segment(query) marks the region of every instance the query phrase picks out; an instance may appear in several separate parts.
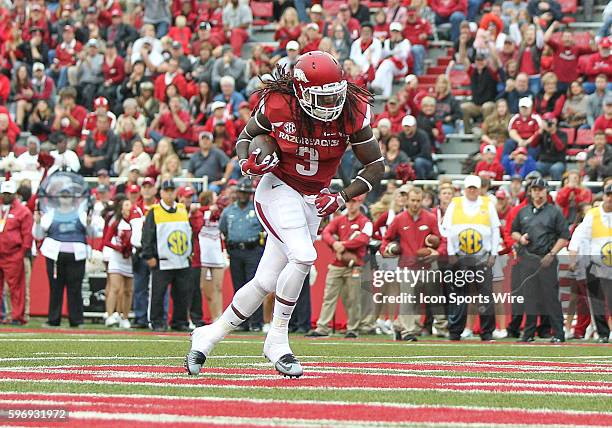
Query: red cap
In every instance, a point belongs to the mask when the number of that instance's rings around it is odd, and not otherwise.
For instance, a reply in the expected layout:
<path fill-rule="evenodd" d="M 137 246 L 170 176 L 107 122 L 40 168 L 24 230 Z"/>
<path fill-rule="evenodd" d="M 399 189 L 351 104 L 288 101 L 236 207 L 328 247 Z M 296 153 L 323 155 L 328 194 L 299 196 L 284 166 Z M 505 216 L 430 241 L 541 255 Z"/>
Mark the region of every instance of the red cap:
<path fill-rule="evenodd" d="M 612 46 L 612 41 L 609 36 L 604 38 L 602 38 L 599 43 L 599 47 L 610 49 Z"/>
<path fill-rule="evenodd" d="M 188 186 L 184 186 L 178 189 L 178 196 L 181 197 L 190 197 L 194 195 L 195 194 L 195 190 L 192 187 Z"/>
<path fill-rule="evenodd" d="M 122 16 L 122 11 L 119 9 L 113 9 L 111 13 L 111 16 L 115 17 L 116 16 Z"/>
<path fill-rule="evenodd" d="M 526 147 L 520 147 L 516 149 L 515 149 L 513 153 L 515 155 L 519 154 L 528 155 L 528 152 Z"/>
<path fill-rule="evenodd" d="M 132 184 L 126 187 L 126 193 L 139 193 L 140 191 L 140 186 L 139 186 L 136 184 Z"/>
<path fill-rule="evenodd" d="M 34 4 L 31 6 L 31 10 L 34 11 L 36 10 L 39 11 L 42 9 L 40 5 L 38 4 Z"/>
<path fill-rule="evenodd" d="M 547 112 L 543 114 L 542 117 L 545 121 L 549 121 L 557 119 L 553 112 Z"/>
<path fill-rule="evenodd" d="M 69 25 L 65 25 L 63 29 L 63 31 L 67 31 L 74 32 L 74 30 L 73 26 Z"/>
<path fill-rule="evenodd" d="M 104 97 L 97 97 L 94 101 L 94 108 L 103 107 L 108 107 L 109 104 L 108 100 Z"/>
<path fill-rule="evenodd" d="M 246 108 L 250 109 L 250 106 L 248 102 L 247 101 L 243 101 L 239 104 L 238 109 Z"/>
<path fill-rule="evenodd" d="M 144 188 L 145 185 L 155 186 L 155 180 L 151 177 L 148 177 L 144 178 L 141 184 Z"/>
<path fill-rule="evenodd" d="M 496 190 L 495 197 L 498 199 L 506 199 L 508 195 L 507 195 L 506 191 L 502 190 L 498 190 L 497 192 Z"/>

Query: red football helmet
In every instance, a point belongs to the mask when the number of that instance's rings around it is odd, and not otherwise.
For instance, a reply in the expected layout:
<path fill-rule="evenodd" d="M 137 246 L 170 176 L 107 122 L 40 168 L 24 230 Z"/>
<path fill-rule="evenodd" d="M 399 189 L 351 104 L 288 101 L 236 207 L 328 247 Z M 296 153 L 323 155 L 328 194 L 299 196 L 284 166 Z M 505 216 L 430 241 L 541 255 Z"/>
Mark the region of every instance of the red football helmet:
<path fill-rule="evenodd" d="M 344 78 L 342 67 L 334 57 L 327 53 L 320 51 L 312 51 L 302 55 L 298 58 L 293 70 L 293 84 L 295 93 L 302 108 L 308 115 L 316 119 L 326 122 L 336 120 L 341 114 L 346 98 L 347 82 Z"/>

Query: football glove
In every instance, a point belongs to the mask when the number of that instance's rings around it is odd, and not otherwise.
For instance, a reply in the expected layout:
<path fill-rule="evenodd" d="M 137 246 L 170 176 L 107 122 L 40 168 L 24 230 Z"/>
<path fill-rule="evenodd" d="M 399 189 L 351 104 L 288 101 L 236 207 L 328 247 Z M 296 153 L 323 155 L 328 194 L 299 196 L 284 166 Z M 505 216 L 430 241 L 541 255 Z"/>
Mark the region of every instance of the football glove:
<path fill-rule="evenodd" d="M 328 188 L 323 188 L 319 193 L 315 199 L 315 206 L 317 210 L 317 215 L 320 217 L 324 217 L 330 215 L 345 206 L 346 202 L 340 193 L 331 193 Z"/>
<path fill-rule="evenodd" d="M 242 174 L 246 176 L 259 176 L 263 175 L 268 172 L 272 171 L 277 166 L 279 162 L 279 158 L 274 154 L 266 156 L 261 163 L 257 163 L 256 158 L 262 150 L 258 148 L 251 153 L 247 159 L 241 159 L 239 162 Z"/>

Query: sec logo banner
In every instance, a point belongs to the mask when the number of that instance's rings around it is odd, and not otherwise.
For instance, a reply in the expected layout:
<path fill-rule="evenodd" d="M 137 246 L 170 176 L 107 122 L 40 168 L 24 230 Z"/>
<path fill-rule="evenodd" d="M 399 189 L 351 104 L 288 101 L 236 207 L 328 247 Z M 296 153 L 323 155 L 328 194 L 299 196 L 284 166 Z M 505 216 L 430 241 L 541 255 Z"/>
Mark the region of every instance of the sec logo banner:
<path fill-rule="evenodd" d="M 173 254 L 181 256 L 187 252 L 188 248 L 188 238 L 186 232 L 180 231 L 175 231 L 170 234 L 167 241 L 168 247 Z"/>
<path fill-rule="evenodd" d="M 603 264 L 609 267 L 612 267 L 612 241 L 610 241 L 603 245 L 601 249 L 601 259 Z"/>
<path fill-rule="evenodd" d="M 476 254 L 481 251 L 482 247 L 482 236 L 477 230 L 469 228 L 464 230 L 459 233 L 459 248 L 464 254 L 471 255 Z"/>

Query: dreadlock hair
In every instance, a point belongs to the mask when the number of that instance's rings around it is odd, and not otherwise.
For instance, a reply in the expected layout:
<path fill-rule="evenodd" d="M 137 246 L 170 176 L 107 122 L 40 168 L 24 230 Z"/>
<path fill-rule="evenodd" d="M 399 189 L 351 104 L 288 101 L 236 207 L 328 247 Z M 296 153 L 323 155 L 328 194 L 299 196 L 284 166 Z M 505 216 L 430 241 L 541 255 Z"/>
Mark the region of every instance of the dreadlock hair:
<path fill-rule="evenodd" d="M 297 118 L 296 129 L 305 129 L 307 134 L 312 134 L 314 130 L 314 119 L 310 116 L 300 107 L 298 102 L 293 102 L 296 98 L 293 83 L 293 78 L 292 73 L 285 68 L 278 65 L 276 67 L 277 77 L 263 83 L 263 87 L 256 91 L 260 99 L 267 102 L 269 96 L 274 93 L 284 94 L 290 96 L 289 108 L 293 116 Z M 346 123 L 354 123 L 356 120 L 355 114 L 362 103 L 372 106 L 373 102 L 373 96 L 368 90 L 358 86 L 348 81 L 347 90 L 345 103 L 342 112 L 336 122 L 341 133 L 346 133 L 345 127 Z M 365 116 L 366 111 L 359 111 L 359 113 Z"/>

